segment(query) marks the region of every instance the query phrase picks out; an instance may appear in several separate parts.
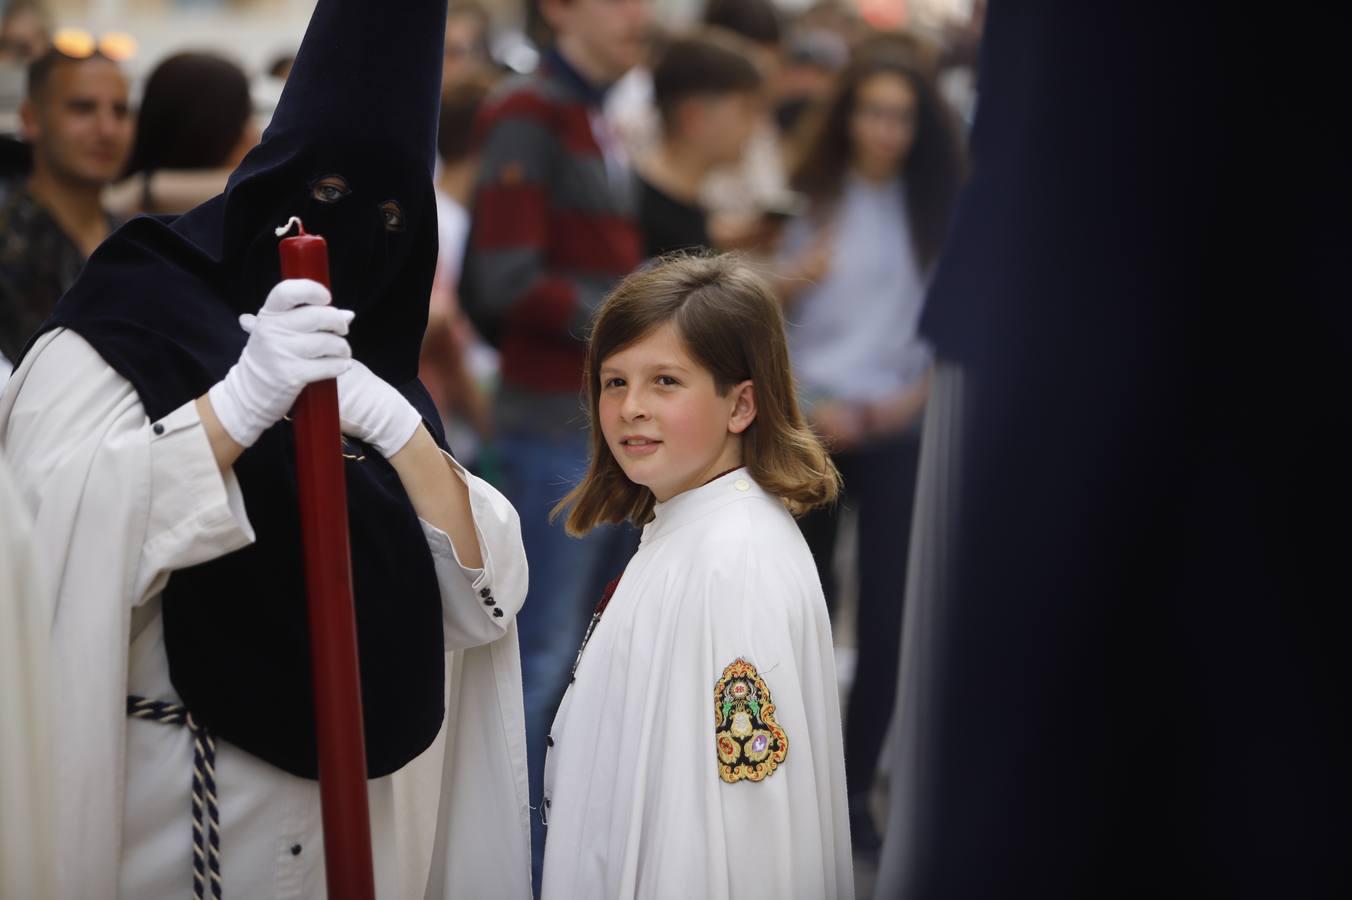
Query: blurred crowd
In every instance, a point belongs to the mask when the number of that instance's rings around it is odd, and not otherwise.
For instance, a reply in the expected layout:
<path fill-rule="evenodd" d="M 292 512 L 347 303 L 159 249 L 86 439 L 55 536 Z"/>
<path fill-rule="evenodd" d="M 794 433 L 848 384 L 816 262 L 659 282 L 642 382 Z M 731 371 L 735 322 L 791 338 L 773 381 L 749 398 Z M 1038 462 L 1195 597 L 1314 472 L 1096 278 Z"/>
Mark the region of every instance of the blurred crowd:
<path fill-rule="evenodd" d="M 520 513 L 533 586 L 520 623 L 529 746 L 542 747 L 594 600 L 638 544 L 634 530 L 615 526 L 576 541 L 548 513 L 584 470 L 588 445 L 579 395 L 587 317 L 622 276 L 667 253 L 736 250 L 760 264 L 782 298 L 802 401 L 845 477 L 844 503 L 801 521 L 834 615 L 853 572 L 855 668 L 845 717 L 853 842 L 866 855 L 880 846 L 868 802 L 895 697 L 911 507 L 933 353 L 916 329 L 963 175 L 984 4 L 977 1 L 969 18 L 922 30 L 879 29 L 847 0 L 822 0 L 791 14 L 769 0 L 708 0 L 694 24 L 661 28 L 649 0 L 542 0 L 530 5 L 531 53 L 493 38 L 504 24 L 472 0 L 451 0 L 448 11 L 436 182 L 440 248 L 423 349 L 422 376 L 442 412 L 456 456 L 502 489 Z M 285 80 L 290 60 L 284 57 L 255 73 L 217 52 L 176 52 L 156 62 L 133 96 L 124 41 L 58 28 L 38 0 L 9 0 L 0 23 L 0 96 L 13 125 L 0 141 L 0 381 L 91 254 L 119 223 L 139 214 L 180 214 L 218 194 L 267 124 L 258 85 Z M 532 801 L 538 803 L 544 753 L 530 756 Z M 841 543 L 845 516 L 855 517 L 854 539 Z M 536 818 L 537 858 L 544 835 Z"/>

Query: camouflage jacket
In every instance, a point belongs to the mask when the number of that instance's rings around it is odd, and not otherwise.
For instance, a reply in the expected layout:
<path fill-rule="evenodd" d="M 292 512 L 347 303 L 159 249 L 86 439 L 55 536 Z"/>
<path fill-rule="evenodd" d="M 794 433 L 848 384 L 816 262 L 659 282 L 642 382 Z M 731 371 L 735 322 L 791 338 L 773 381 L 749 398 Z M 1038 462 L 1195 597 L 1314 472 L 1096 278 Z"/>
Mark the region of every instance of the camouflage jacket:
<path fill-rule="evenodd" d="M 30 337 L 50 315 L 57 300 L 73 284 L 85 261 L 83 252 L 65 233 L 46 209 L 33 198 L 21 179 L 0 181 L 0 353 L 14 363 Z"/>

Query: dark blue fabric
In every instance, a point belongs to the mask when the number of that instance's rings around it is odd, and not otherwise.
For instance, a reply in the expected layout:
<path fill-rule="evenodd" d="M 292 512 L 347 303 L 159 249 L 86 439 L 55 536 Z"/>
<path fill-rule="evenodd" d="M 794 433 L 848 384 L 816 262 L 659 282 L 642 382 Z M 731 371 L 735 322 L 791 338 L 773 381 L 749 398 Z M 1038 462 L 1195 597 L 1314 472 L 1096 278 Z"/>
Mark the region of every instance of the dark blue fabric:
<path fill-rule="evenodd" d="M 397 10 L 365 0 L 319 0 L 276 112 L 260 143 L 233 173 L 223 194 L 179 217 L 138 217 L 117 231 L 96 251 L 43 330 L 62 326 L 80 334 L 135 388 L 152 421 L 209 390 L 238 359 L 247 337 L 237 323 L 238 314 L 256 311 L 280 277 L 276 229 L 294 215 L 328 241 L 334 303 L 357 312 L 349 339 L 356 357 L 414 402 L 440 446 L 446 447 L 438 415 L 416 374 L 437 252 L 437 226 L 432 182 L 446 3 L 442 0 L 406 0 Z M 289 420 L 272 426 L 234 465 L 258 541 L 246 549 L 172 575 L 163 598 L 166 644 L 174 687 L 209 730 L 295 775 L 317 777 L 293 437 Z M 396 474 L 374 449 L 353 443 L 347 465 L 348 504 L 369 774 L 374 778 L 394 771 L 429 746 L 442 721 L 443 657 L 439 593 L 433 563 L 419 522 Z M 334 174 L 346 180 L 351 192 L 333 204 L 312 198 L 314 182 Z M 381 206 L 392 199 L 403 209 L 404 229 L 388 231 Z"/>
<path fill-rule="evenodd" d="M 888 829 L 875 897 L 1246 898 L 1352 896 L 1346 837 L 1352 830 L 1349 706 L 1347 515 L 1352 499 L 1346 378 L 1352 343 L 1347 264 L 1352 243 L 1346 138 L 1321 124 L 1346 95 L 1344 34 L 1311 21 L 1235 17 L 1219 4 L 1174 4 L 1166 19 L 1145 16 L 1136 2 L 990 3 L 988 7 L 969 182 L 928 299 L 922 330 L 937 346 L 941 444 L 926 443 L 920 495 L 932 488 L 943 509 L 916 519 L 926 551 L 914 562 L 933 566 L 906 600 L 917 656 L 905 663 L 891 796 L 903 798 Z"/>

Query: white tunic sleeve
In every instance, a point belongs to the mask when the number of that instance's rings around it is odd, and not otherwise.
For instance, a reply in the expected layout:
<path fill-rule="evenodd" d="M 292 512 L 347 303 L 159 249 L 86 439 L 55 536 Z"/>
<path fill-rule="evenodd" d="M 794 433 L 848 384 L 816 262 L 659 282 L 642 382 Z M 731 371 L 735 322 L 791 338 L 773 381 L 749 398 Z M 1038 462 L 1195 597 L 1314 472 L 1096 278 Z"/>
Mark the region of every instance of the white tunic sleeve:
<path fill-rule="evenodd" d="M 805 554 L 762 552 L 747 560 L 740 590 L 732 590 L 720 610 L 712 639 L 714 667 L 705 674 L 716 682 L 738 658 L 754 665 L 768 690 L 778 724 L 787 732 L 788 752 L 783 765 L 761 781 L 718 782 L 715 786 L 728 859 L 727 878 L 729 897 L 741 897 L 761 891 L 780 897 L 853 897 L 853 891 L 840 718 L 829 620 L 812 572 L 803 566 Z"/>
<path fill-rule="evenodd" d="M 32 564 L 32 536 L 28 512 L 23 509 L 4 456 L 0 452 L 0 722 L 5 723 L 0 729 L 0 897 L 55 897 L 56 871 L 55 834 L 51 826 L 50 705 L 43 700 L 48 678 L 48 636 L 44 614 L 47 608 L 46 592 Z"/>
<path fill-rule="evenodd" d="M 58 895 L 97 899 L 114 896 L 120 856 L 125 765 L 126 687 L 132 608 L 162 589 L 172 570 L 221 556 L 254 539 L 232 474 L 220 473 L 192 404 L 152 424 L 132 387 L 75 333 L 57 329 L 43 336 L 27 354 L 0 396 L 0 440 L 33 523 L 35 569 L 52 593 L 43 618 L 52 639 L 48 704 L 60 713 L 52 718 L 53 823 L 61 838 Z"/>
<path fill-rule="evenodd" d="M 232 469 L 220 471 L 193 400 L 188 402 L 151 426 L 150 456 L 151 502 L 146 544 L 143 550 L 136 597 L 138 603 L 159 593 L 173 570 L 200 564 L 252 543 L 256 539 L 245 510 L 242 492 Z"/>
<path fill-rule="evenodd" d="M 66 477 L 65 466 L 81 456 L 77 446 L 94 436 L 104 451 L 144 455 L 147 506 L 143 541 L 127 600 L 135 606 L 162 591 L 172 570 L 199 564 L 253 543 L 254 535 L 233 470 L 221 473 L 192 399 L 157 422 L 150 422 L 132 385 L 108 365 L 86 341 L 73 331 L 57 330 L 34 347 L 8 390 L 14 400 L 7 419 L 5 442 L 11 456 L 25 461 L 22 479 L 30 504 L 40 506 L 49 481 Z"/>
<path fill-rule="evenodd" d="M 642 785 L 645 797 L 630 881 L 622 881 L 617 895 L 654 900 L 696 895 L 723 900 L 758 895 L 799 899 L 853 897 L 841 741 L 829 625 L 819 593 L 814 597 L 810 556 L 787 552 L 766 517 L 751 517 L 744 528 L 751 537 L 741 540 L 725 522 L 722 549 L 701 545 L 702 565 L 684 587 L 687 626 L 674 628 L 677 647 L 666 672 L 652 671 L 653 680 L 667 679 L 653 723 L 649 767 Z M 787 757 L 763 779 L 725 783 L 718 772 L 714 686 L 738 660 L 751 664 L 769 693 L 759 696 L 787 737 Z M 789 521 L 782 543 L 799 539 Z M 700 539 L 677 533 L 672 539 Z"/>
<path fill-rule="evenodd" d="M 433 556 L 442 599 L 445 649 L 456 650 L 488 644 L 504 637 L 525 599 L 527 580 L 527 565 L 517 512 L 508 501 L 488 483 L 470 473 L 448 454 L 443 454 L 455 473 L 468 487 L 476 535 L 483 564 L 482 568 L 468 568 L 460 561 L 447 534 L 424 520 L 419 519 Z"/>

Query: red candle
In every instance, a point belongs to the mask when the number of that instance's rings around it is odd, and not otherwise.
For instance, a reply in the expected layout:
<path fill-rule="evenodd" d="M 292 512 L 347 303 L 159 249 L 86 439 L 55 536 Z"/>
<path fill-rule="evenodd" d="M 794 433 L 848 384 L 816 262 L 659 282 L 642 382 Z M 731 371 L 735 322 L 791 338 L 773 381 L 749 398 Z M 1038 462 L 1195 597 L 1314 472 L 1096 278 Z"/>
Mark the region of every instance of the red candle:
<path fill-rule="evenodd" d="M 345 483 L 336 381 L 331 379 L 309 385 L 300 394 L 293 410 L 300 511 L 304 549 L 328 897 L 338 900 L 375 900 L 356 630 L 354 612 Z M 279 231 L 279 238 L 295 222 L 300 232 L 279 242 L 283 278 L 308 278 L 329 287 L 327 243 L 321 236 L 306 233 L 298 218 Z"/>
<path fill-rule="evenodd" d="M 279 246 L 283 278 L 305 278 L 316 281 L 329 288 L 329 270 L 326 240 L 321 236 L 307 233 L 300 219 L 293 217 L 283 229 L 279 229 L 279 237 L 289 231 L 294 222 L 298 234 L 282 239 Z"/>

